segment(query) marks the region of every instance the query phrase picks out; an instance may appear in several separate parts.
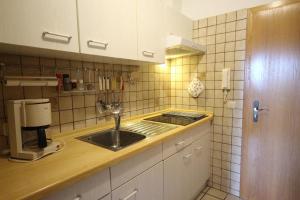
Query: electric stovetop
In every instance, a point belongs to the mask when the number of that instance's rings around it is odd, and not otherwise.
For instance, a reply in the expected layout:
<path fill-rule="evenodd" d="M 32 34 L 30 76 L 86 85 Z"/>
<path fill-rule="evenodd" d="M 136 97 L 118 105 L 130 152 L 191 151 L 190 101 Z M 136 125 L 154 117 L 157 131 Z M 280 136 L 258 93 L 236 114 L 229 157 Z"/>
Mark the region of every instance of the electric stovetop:
<path fill-rule="evenodd" d="M 158 122 L 172 124 L 185 126 L 202 119 L 208 116 L 204 114 L 195 113 L 179 112 L 175 111 L 177 112 L 168 112 L 157 116 L 144 119 L 145 120 Z"/>

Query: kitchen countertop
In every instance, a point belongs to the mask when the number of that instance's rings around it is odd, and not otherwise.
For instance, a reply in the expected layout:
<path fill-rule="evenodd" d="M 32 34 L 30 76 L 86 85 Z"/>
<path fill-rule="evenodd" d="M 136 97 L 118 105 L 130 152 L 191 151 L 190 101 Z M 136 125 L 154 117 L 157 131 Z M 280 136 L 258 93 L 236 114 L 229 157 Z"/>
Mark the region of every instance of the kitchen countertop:
<path fill-rule="evenodd" d="M 26 163 L 20 163 L 8 161 L 7 157 L 0 157 L 0 164 L 1 168 L 0 173 L 0 199 L 38 199 L 52 192 L 78 181 L 83 178 L 98 172 L 142 151 L 169 138 L 181 133 L 191 128 L 211 120 L 213 117 L 213 113 L 209 112 L 200 112 L 207 114 L 208 117 L 186 126 L 181 126 L 165 133 L 158 135 L 149 137 L 137 143 L 116 152 L 114 152 L 98 146 L 83 142 L 74 138 L 76 137 L 95 132 L 111 128 L 114 127 L 112 123 L 99 127 L 97 127 L 61 134 L 62 136 L 55 135 L 53 139 L 62 140 L 65 142 L 65 146 L 63 150 L 37 161 Z M 145 118 L 157 115 L 170 110 L 164 110 L 162 111 L 135 117 L 127 120 L 124 122 L 134 121 L 138 121 Z"/>

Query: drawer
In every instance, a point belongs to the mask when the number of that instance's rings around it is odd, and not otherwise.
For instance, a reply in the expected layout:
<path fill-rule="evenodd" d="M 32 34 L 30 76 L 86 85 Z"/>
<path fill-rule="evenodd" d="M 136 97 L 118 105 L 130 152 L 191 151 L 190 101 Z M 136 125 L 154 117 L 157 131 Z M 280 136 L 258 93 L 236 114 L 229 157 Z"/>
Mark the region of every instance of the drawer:
<path fill-rule="evenodd" d="M 208 133 L 212 132 L 211 131 L 211 126 L 210 122 L 206 122 L 206 123 L 199 125 L 199 126 L 189 130 L 189 131 L 193 138 L 193 141 L 195 141 L 201 138 Z"/>
<path fill-rule="evenodd" d="M 96 200 L 111 200 L 111 194 L 108 194 L 108 195 L 102 198 Z"/>
<path fill-rule="evenodd" d="M 110 192 L 111 188 L 110 187 L 110 180 L 109 169 L 106 169 L 106 170 L 91 176 L 85 180 L 81 181 L 76 184 L 76 193 L 82 197 L 80 200 L 93 200 L 93 199 L 97 200 Z"/>
<path fill-rule="evenodd" d="M 161 162 L 157 164 L 136 177 L 127 182 L 116 189 L 112 191 L 112 200 L 162 200 L 163 198 L 163 163 Z"/>
<path fill-rule="evenodd" d="M 112 189 L 114 189 L 118 187 L 136 176 L 146 170 L 153 166 L 162 160 L 162 146 L 163 145 L 159 144 L 136 155 L 132 157 L 127 159 L 116 165 L 111 167 L 111 181 Z"/>
<path fill-rule="evenodd" d="M 200 139 L 202 136 L 210 132 L 210 122 L 209 122 L 202 124 L 194 128 L 190 129 L 184 133 L 170 140 L 164 142 L 163 145 L 163 160 L 164 160 L 179 151 L 180 151 L 190 144 L 196 140 Z"/>
<path fill-rule="evenodd" d="M 137 196 L 139 191 L 138 188 L 138 180 L 135 178 L 134 178 L 120 187 L 112 191 L 112 200 L 137 200 Z"/>
<path fill-rule="evenodd" d="M 44 199 L 49 200 L 97 200 L 111 192 L 110 191 L 110 182 L 109 169 L 106 169 L 89 177 L 79 182 L 65 188 L 53 194 L 46 198 Z"/>
<path fill-rule="evenodd" d="M 192 139 L 191 135 L 187 132 L 185 133 L 184 133 L 171 139 L 172 140 L 168 140 L 163 143 L 163 160 L 164 160 L 177 152 L 182 150 L 183 149 L 188 145 L 191 143 L 192 143 Z"/>

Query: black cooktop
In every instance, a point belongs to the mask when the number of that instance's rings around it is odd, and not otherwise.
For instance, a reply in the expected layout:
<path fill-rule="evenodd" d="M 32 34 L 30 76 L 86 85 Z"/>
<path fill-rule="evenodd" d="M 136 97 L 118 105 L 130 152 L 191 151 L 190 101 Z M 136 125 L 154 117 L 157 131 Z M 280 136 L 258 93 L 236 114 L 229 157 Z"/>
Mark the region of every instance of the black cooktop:
<path fill-rule="evenodd" d="M 193 116 L 189 116 L 182 114 L 184 115 L 168 113 L 164 113 L 164 114 L 153 117 L 147 118 L 143 120 L 145 120 L 159 122 L 171 124 L 180 125 L 185 126 L 202 119 L 208 116 L 204 114 L 198 114 Z"/>

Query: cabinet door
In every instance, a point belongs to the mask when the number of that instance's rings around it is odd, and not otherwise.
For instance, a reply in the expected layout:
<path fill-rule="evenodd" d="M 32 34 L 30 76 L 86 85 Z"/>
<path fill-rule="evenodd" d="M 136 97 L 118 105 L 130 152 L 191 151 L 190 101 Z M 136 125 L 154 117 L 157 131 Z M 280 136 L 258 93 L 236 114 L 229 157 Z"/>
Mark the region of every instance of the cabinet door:
<path fill-rule="evenodd" d="M 136 0 L 78 0 L 78 14 L 80 37 L 80 41 L 81 53 L 114 57 L 130 59 L 137 59 L 137 31 Z"/>
<path fill-rule="evenodd" d="M 193 180 L 193 189 L 192 193 L 193 193 L 195 197 L 200 191 L 206 182 L 209 178 L 210 174 L 210 134 L 208 133 L 192 144 L 193 149 L 194 153 L 194 158 L 193 169 L 194 173 Z"/>
<path fill-rule="evenodd" d="M 163 163 L 161 162 L 156 165 L 143 173 L 137 177 L 138 181 L 138 185 L 139 193 L 137 194 L 138 200 L 163 200 Z"/>
<path fill-rule="evenodd" d="M 163 171 L 162 162 L 161 162 L 149 169 L 144 172 L 123 185 L 116 189 L 112 192 L 112 200 L 162 200 L 163 198 Z"/>
<path fill-rule="evenodd" d="M 146 61 L 161 63 L 164 63 L 165 55 L 165 33 L 163 11 L 163 5 L 161 0 L 138 0 L 138 6 L 137 10 L 138 16 L 137 15 L 138 25 L 138 54 L 139 60 Z"/>
<path fill-rule="evenodd" d="M 187 200 L 191 199 L 191 190 L 193 182 L 193 156 L 191 146 L 190 146 L 181 151 L 173 155 L 164 161 L 164 200 Z"/>
<path fill-rule="evenodd" d="M 70 52 L 79 52 L 77 21 L 76 4 L 76 0 L 63 0 L 65 1 L 57 0 L 46 1 L 36 0 L 28 0 L 24 1 L 18 0 L 2 0 L 0 4 L 0 43 L 12 44 L 42 48 L 56 50 L 60 50 Z"/>
<path fill-rule="evenodd" d="M 130 158 L 129 158 L 110 168 L 111 176 L 111 183 L 112 189 L 114 189 L 118 187 L 139 174 L 140 174 L 153 166 L 158 163 L 162 160 L 162 146 L 163 145 L 159 144 L 146 150 Z"/>
<path fill-rule="evenodd" d="M 104 200 L 109 199 L 110 199 L 110 195 L 106 196 L 111 190 L 110 187 L 110 182 L 109 169 L 106 169 L 102 171 L 92 175 L 91 176 L 84 179 L 57 192 L 52 194 L 45 198 L 43 199 L 46 200 L 97 200 L 102 197 L 105 196 Z"/>
<path fill-rule="evenodd" d="M 111 200 L 111 195 L 109 193 L 108 195 L 102 198 L 98 199 L 95 200 Z"/>
<path fill-rule="evenodd" d="M 137 195 L 138 191 L 139 193 L 137 179 L 133 179 L 118 188 L 112 191 L 112 200 L 138 200 Z"/>

